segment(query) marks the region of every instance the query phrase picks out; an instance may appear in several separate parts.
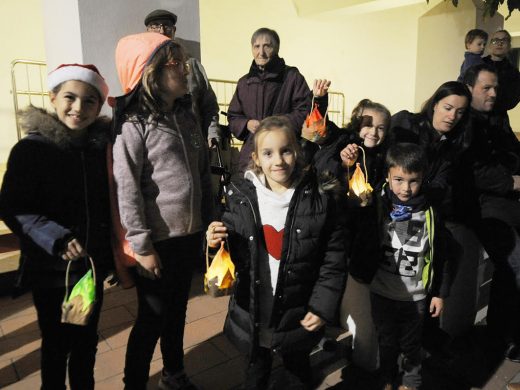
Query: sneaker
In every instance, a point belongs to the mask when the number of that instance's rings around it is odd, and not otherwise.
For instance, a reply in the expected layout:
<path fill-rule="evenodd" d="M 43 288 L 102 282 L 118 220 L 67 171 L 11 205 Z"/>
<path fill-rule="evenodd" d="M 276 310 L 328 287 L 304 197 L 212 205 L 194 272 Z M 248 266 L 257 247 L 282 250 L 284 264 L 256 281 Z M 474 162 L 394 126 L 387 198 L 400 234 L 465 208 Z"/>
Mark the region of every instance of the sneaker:
<path fill-rule="evenodd" d="M 201 390 L 191 382 L 187 376 L 183 371 L 179 373 L 174 375 L 170 375 L 166 374 L 164 369 L 161 374 L 161 378 L 159 379 L 158 388 L 161 390 Z"/>
<path fill-rule="evenodd" d="M 515 343 L 511 343 L 506 351 L 505 356 L 505 358 L 513 362 L 520 363 L 520 347 L 519 345 Z"/>
<path fill-rule="evenodd" d="M 520 383 L 511 383 L 509 384 L 508 384 L 506 388 L 508 389 L 506 390 L 520 390 Z"/>

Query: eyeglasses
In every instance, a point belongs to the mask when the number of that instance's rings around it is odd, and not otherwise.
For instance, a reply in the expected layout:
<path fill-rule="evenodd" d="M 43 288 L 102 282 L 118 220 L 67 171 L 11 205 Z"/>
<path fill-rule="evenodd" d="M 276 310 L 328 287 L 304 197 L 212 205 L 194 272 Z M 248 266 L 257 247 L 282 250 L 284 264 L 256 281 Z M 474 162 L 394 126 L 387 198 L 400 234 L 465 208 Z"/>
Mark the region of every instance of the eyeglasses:
<path fill-rule="evenodd" d="M 189 72 L 190 68 L 189 63 L 187 62 L 183 62 L 176 60 L 171 60 L 164 64 L 164 67 L 170 67 L 175 68 L 178 70 L 184 70 L 188 72 Z"/>
<path fill-rule="evenodd" d="M 163 31 L 163 32 L 167 34 L 171 34 L 173 32 L 174 26 L 169 24 L 157 23 L 153 23 L 147 26 L 148 31 L 159 32 Z"/>
<path fill-rule="evenodd" d="M 510 39 L 506 37 L 507 38 L 494 38 L 490 40 L 491 44 L 495 45 L 502 44 L 506 44 L 510 43 Z"/>

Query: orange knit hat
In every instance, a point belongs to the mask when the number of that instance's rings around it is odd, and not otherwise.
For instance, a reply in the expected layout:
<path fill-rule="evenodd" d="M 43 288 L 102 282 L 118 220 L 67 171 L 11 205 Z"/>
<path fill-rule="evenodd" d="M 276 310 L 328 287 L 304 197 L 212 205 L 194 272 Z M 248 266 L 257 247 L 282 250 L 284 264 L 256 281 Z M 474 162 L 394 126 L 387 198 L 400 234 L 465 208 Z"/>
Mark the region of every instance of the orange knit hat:
<path fill-rule="evenodd" d="M 127 94 L 135 88 L 141 79 L 143 72 L 145 66 L 156 51 L 171 39 L 161 34 L 154 32 L 145 32 L 124 37 L 118 41 L 115 53 L 115 58 L 116 66 L 123 93 Z"/>

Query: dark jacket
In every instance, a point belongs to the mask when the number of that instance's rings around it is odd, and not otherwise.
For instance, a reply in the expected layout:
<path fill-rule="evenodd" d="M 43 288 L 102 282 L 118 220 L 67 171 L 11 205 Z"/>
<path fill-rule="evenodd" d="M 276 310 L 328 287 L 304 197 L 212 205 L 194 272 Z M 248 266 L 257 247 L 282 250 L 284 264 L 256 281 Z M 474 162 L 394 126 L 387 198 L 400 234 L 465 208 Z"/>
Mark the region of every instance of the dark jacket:
<path fill-rule="evenodd" d="M 303 122 L 310 109 L 312 94 L 304 78 L 296 67 L 287 66 L 282 58 L 274 57 L 266 66 L 264 71 L 260 70 L 253 60 L 249 73 L 239 79 L 238 84 L 228 109 L 228 118 L 230 131 L 239 139 L 245 142 L 240 151 L 239 164 L 239 171 L 244 172 L 249 162 L 253 146 L 251 133 L 247 129 L 247 122 L 252 119 L 260 120 L 273 115 L 287 115 L 296 133 L 300 134 Z"/>
<path fill-rule="evenodd" d="M 320 339 L 322 332 L 307 332 L 299 322 L 309 310 L 329 323 L 334 320 L 344 286 L 345 271 L 342 229 L 338 222 L 335 202 L 328 194 L 321 192 L 312 170 L 299 183 L 291 200 L 285 225 L 280 266 L 271 319 L 271 325 L 274 329 L 272 344 L 273 350 L 283 352 L 300 350 L 307 354 Z M 257 324 L 259 316 L 258 298 L 260 286 L 259 275 L 259 264 L 265 251 L 265 245 L 259 213 L 256 191 L 254 185 L 246 179 L 229 184 L 227 195 L 227 208 L 222 220 L 228 229 L 230 252 L 237 269 L 237 281 L 234 294 L 231 299 L 224 329 L 226 336 L 243 352 L 253 357 L 258 343 L 258 331 Z"/>
<path fill-rule="evenodd" d="M 461 63 L 460 73 L 456 81 L 463 82 L 464 76 L 467 70 L 471 67 L 476 65 L 481 64 L 484 62 L 480 54 L 473 53 L 468 51 L 466 51 L 464 55 L 464 60 L 462 64 Z"/>
<path fill-rule="evenodd" d="M 466 129 L 466 123 L 463 119 L 455 128 L 441 136 L 433 127 L 430 120 L 425 115 L 411 113 L 407 111 L 402 111 L 393 115 L 388 133 L 388 146 L 401 142 L 410 142 L 420 145 L 426 152 L 428 160 L 428 169 L 423 180 L 423 191 L 427 197 L 429 202 L 436 207 L 441 207 L 440 211 L 447 217 L 451 217 L 453 207 L 451 203 L 454 179 L 454 172 L 460 156 L 470 142 Z"/>
<path fill-rule="evenodd" d="M 496 101 L 494 107 L 494 111 L 500 114 L 503 114 L 512 109 L 520 102 L 520 74 L 518 69 L 513 66 L 509 60 L 505 58 L 501 61 L 492 61 L 491 56 L 487 56 L 482 59 L 486 63 L 494 66 L 497 72 L 499 86 Z"/>
<path fill-rule="evenodd" d="M 466 155 L 465 160 L 472 170 L 473 175 L 474 189 L 480 204 L 482 217 L 497 217 L 501 214 L 504 218 L 499 219 L 511 220 L 512 224 L 516 226 L 520 225 L 520 212 L 519 193 L 513 190 L 513 175 L 520 175 L 520 143 L 511 129 L 506 115 L 481 113 L 471 109 L 472 139 L 471 146 Z"/>
<path fill-rule="evenodd" d="M 21 113 L 22 125 L 28 134 L 13 147 L 10 154 L 0 196 L 0 213 L 6 224 L 20 239 L 22 256 L 21 273 L 22 281 L 32 286 L 45 287 L 58 287 L 64 285 L 66 262 L 59 255 L 70 238 L 75 237 L 85 246 L 88 253 L 93 259 L 99 276 L 103 277 L 107 270 L 112 268 L 112 253 L 110 245 L 110 218 L 106 161 L 106 143 L 108 139 L 109 123 L 105 118 L 98 119 L 89 127 L 86 139 L 75 141 L 69 136 L 72 131 L 65 127 L 56 116 L 41 109 L 31 107 Z M 71 280 L 74 284 L 87 270 L 85 261 L 74 261 L 71 265 Z"/>
<path fill-rule="evenodd" d="M 353 244 L 351 252 L 351 259 L 349 265 L 349 271 L 354 278 L 363 283 L 370 283 L 374 276 L 378 266 L 378 262 L 382 261 L 384 254 L 383 244 L 392 209 L 392 203 L 387 193 L 388 189 L 385 185 L 382 190 L 375 193 L 372 207 L 366 208 L 365 218 L 360 221 L 358 238 Z M 423 281 L 427 294 L 438 297 L 447 297 L 451 283 L 450 260 L 453 264 L 456 254 L 454 250 L 454 243 L 451 235 L 445 227 L 440 214 L 431 206 L 425 203 L 423 210 L 429 212 L 431 226 L 427 227 L 430 244 L 430 250 L 426 260 L 427 267 L 423 274 Z"/>

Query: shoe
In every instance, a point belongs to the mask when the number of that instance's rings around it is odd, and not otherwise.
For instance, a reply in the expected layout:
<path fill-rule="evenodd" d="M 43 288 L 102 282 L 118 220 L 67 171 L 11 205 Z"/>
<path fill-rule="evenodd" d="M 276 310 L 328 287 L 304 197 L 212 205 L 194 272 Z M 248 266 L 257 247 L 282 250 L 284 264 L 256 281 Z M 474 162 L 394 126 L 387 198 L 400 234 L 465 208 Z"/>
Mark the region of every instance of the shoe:
<path fill-rule="evenodd" d="M 519 345 L 515 343 L 511 343 L 507 349 L 505 354 L 505 358 L 513 362 L 520 363 L 520 345 Z"/>
<path fill-rule="evenodd" d="M 508 389 L 506 390 L 520 390 L 520 383 L 511 383 L 509 384 L 508 384 L 506 388 Z"/>
<path fill-rule="evenodd" d="M 416 387 L 412 387 L 401 385 L 398 388 L 398 390 L 417 390 L 417 388 Z"/>
<path fill-rule="evenodd" d="M 199 388 L 192 383 L 187 376 L 183 371 L 174 375 L 170 375 L 166 374 L 164 369 L 161 374 L 161 378 L 159 379 L 158 388 L 161 390 L 199 390 Z"/>

